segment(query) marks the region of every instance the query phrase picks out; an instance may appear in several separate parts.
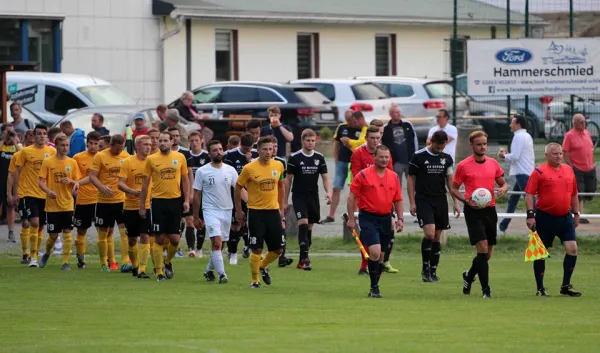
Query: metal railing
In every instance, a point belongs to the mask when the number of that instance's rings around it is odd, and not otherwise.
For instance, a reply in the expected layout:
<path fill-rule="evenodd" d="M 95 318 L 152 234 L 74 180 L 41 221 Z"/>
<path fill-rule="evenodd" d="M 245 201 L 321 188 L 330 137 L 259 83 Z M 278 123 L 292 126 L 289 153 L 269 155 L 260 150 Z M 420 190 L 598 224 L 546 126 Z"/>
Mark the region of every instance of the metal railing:
<path fill-rule="evenodd" d="M 525 219 L 527 215 L 526 213 L 497 213 L 498 218 L 507 218 L 514 219 L 512 218 L 519 219 Z M 600 214 L 581 214 L 580 216 L 581 218 L 596 219 L 600 219 Z M 403 218 L 414 218 L 417 216 L 413 216 L 408 212 L 404 212 L 403 214 Z M 456 219 L 453 213 L 448 213 L 450 219 Z M 353 216 L 358 217 L 358 212 L 355 212 Z M 395 218 L 396 214 L 394 214 Z"/>

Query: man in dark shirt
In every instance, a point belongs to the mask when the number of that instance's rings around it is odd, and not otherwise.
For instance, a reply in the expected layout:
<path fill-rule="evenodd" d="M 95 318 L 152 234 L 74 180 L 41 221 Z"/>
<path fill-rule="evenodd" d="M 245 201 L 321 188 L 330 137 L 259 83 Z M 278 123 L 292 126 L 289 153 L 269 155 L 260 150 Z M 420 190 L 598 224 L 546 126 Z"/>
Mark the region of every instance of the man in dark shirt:
<path fill-rule="evenodd" d="M 409 162 L 414 154 L 418 149 L 418 139 L 412 123 L 406 120 L 402 120 L 400 109 L 398 105 L 394 104 L 390 107 L 389 114 L 391 119 L 389 123 L 385 126 L 382 138 L 382 144 L 390 149 L 394 166 L 394 170 L 398 176 L 402 185 L 403 175 L 406 174 L 408 178 Z"/>
<path fill-rule="evenodd" d="M 261 128 L 262 130 L 261 122 L 257 120 L 250 120 L 248 123 L 246 128 L 248 133 L 252 135 L 254 141 L 253 145 L 253 149 L 257 149 L 257 143 L 261 136 Z"/>
<path fill-rule="evenodd" d="M 202 142 L 203 137 L 201 133 L 197 132 L 193 132 L 188 136 L 190 147 L 190 149 L 187 154 L 188 176 L 190 180 L 190 185 L 194 185 L 194 181 L 197 170 L 201 167 L 209 163 L 211 159 L 207 151 L 202 149 L 203 141 Z M 186 217 L 186 225 L 185 234 L 188 247 L 188 257 L 202 257 L 202 249 L 205 238 L 206 230 L 204 226 L 197 229 L 193 223 L 193 216 L 191 225 Z M 190 213 L 195 217 L 194 213 L 199 214 L 199 218 L 203 220 L 202 210 L 197 210 L 190 207 Z"/>
<path fill-rule="evenodd" d="M 96 132 L 100 133 L 101 136 L 110 135 L 110 131 L 103 126 L 104 122 L 104 118 L 102 114 L 98 113 L 94 113 L 92 117 L 91 122 L 92 127 Z"/>
<path fill-rule="evenodd" d="M 278 147 L 277 156 L 285 158 L 286 154 L 287 146 L 287 142 L 291 143 L 294 139 L 293 133 L 291 131 L 290 127 L 281 123 L 281 112 L 279 106 L 273 106 L 268 109 L 268 113 L 270 121 L 269 125 L 262 127 L 260 134 L 260 136 L 267 136 L 272 135 L 277 139 Z"/>

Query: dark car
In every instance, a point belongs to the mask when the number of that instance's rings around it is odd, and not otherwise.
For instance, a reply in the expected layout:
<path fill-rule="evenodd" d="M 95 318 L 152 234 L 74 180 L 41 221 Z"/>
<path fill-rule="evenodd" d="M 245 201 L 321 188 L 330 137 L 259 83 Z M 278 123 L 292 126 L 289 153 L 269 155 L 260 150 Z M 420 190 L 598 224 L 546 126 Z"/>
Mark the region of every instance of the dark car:
<path fill-rule="evenodd" d="M 233 115 L 251 116 L 255 118 L 264 118 L 263 124 L 269 123 L 267 109 L 271 106 L 278 105 L 281 110 L 281 122 L 291 128 L 294 135 L 294 140 L 291 144 L 292 152 L 301 148 L 301 133 L 303 129 L 316 127 L 319 123 L 335 122 L 337 115 L 337 109 L 333 103 L 319 92 L 316 88 L 303 85 L 285 84 L 262 82 L 237 82 L 220 82 L 196 88 L 193 92 L 195 96 L 194 105 L 199 113 L 210 114 L 215 106 L 218 111 L 222 112 L 225 119 Z M 214 138 L 223 140 L 229 128 L 228 124 L 213 122 L 209 119 L 202 122 L 214 132 Z M 168 106 L 175 109 L 178 99 Z"/>

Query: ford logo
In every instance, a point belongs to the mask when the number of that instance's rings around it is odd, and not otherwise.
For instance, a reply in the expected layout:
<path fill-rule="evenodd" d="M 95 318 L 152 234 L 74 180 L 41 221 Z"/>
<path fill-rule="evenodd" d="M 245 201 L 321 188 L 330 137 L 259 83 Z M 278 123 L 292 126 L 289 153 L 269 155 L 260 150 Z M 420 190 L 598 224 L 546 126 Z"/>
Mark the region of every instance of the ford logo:
<path fill-rule="evenodd" d="M 523 64 L 529 61 L 533 58 L 533 54 L 529 51 L 525 49 L 519 48 L 506 48 L 497 52 L 495 56 L 496 60 L 502 63 L 511 65 L 514 64 Z"/>

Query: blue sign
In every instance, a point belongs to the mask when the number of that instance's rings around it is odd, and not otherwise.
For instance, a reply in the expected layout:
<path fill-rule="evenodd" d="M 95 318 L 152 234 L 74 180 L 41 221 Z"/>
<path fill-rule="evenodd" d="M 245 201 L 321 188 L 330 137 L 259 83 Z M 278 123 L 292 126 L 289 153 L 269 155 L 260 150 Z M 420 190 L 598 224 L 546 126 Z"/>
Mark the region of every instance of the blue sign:
<path fill-rule="evenodd" d="M 533 54 L 529 51 L 525 49 L 519 48 L 506 48 L 497 52 L 495 56 L 496 60 L 502 63 L 510 65 L 515 65 L 527 63 L 529 61 L 533 58 Z"/>

